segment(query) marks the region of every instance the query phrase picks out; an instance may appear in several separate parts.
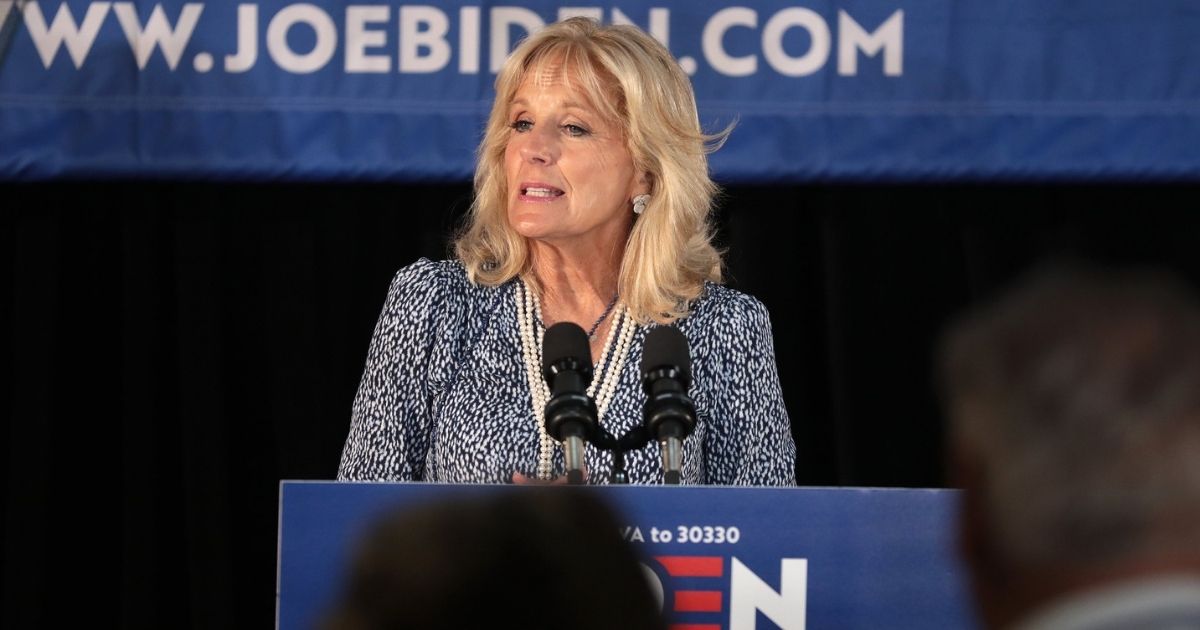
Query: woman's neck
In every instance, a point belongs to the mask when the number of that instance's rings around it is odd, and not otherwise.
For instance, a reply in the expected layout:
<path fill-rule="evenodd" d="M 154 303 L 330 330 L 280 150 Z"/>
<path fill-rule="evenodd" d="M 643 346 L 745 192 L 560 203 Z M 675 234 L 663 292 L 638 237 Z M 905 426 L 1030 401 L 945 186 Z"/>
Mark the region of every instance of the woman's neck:
<path fill-rule="evenodd" d="M 571 248 L 559 247 L 539 242 L 531 242 L 532 271 L 539 285 L 544 314 L 550 317 L 546 310 L 556 313 L 562 311 L 564 315 L 575 313 L 582 315 L 604 309 L 616 293 L 621 261 L 621 251 L 614 249 L 607 251 L 595 248 Z M 576 321 L 567 317 L 557 317 L 554 321 Z M 577 321 L 580 325 L 585 327 L 592 322 Z"/>
<path fill-rule="evenodd" d="M 542 316 L 546 327 L 562 322 L 573 322 L 589 333 L 593 361 L 597 361 L 603 350 L 604 340 L 615 319 L 608 307 L 616 296 L 621 262 L 621 251 L 569 249 L 535 242 L 531 243 L 532 269 L 539 285 Z"/>

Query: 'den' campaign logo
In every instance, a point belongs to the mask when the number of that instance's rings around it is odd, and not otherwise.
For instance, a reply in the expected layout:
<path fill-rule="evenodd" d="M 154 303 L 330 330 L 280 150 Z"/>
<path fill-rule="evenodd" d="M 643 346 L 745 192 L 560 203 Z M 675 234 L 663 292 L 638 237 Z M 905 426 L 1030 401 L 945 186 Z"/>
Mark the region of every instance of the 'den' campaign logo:
<path fill-rule="evenodd" d="M 668 617 L 673 620 L 669 630 L 750 630 L 754 628 L 759 611 L 783 630 L 804 630 L 806 620 L 807 558 L 782 558 L 778 589 L 768 584 L 735 556 L 729 556 L 729 569 L 726 573 L 726 556 L 697 556 L 659 555 L 652 558 L 666 572 L 666 586 L 655 569 L 642 565 Z"/>

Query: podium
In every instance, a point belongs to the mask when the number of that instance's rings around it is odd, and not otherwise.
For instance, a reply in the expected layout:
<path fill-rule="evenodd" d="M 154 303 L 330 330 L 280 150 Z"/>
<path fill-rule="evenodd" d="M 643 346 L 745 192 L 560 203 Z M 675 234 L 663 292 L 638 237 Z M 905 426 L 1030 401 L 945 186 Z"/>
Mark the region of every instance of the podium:
<path fill-rule="evenodd" d="M 967 629 L 977 627 L 967 593 L 964 571 L 954 556 L 952 531 L 958 493 L 950 490 L 621 486 L 589 487 L 617 512 L 622 534 L 642 557 L 648 580 L 660 596 L 664 612 L 674 630 L 747 630 L 751 628 L 817 629 Z M 387 511 L 448 498 L 529 490 L 512 486 L 468 486 L 422 483 L 355 483 L 283 481 L 280 488 L 277 625 L 280 630 L 310 629 L 331 606 L 345 578 L 352 549 L 369 525 Z"/>

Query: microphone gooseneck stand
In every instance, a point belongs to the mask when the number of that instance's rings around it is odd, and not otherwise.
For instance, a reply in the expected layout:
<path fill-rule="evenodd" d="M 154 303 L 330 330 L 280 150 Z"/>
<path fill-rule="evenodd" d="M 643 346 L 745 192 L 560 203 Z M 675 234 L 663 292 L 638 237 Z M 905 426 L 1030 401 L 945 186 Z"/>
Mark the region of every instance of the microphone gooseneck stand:
<path fill-rule="evenodd" d="M 625 468 L 625 453 L 643 448 L 649 441 L 649 437 L 643 426 L 637 426 L 624 434 L 620 438 L 616 438 L 604 428 L 599 426 L 593 440 L 593 444 L 599 448 L 610 451 L 613 456 L 613 461 L 610 482 L 614 484 L 629 484 L 629 478 Z"/>
<path fill-rule="evenodd" d="M 641 366 L 642 383 L 647 399 L 643 407 L 643 423 L 617 438 L 599 424 L 595 401 L 585 393 L 593 375 L 587 334 L 575 323 L 561 322 L 547 329 L 543 343 L 543 375 L 551 391 L 543 419 L 547 434 L 562 444 L 568 484 L 582 484 L 586 478 L 585 448 L 588 441 L 600 449 L 609 451 L 614 455 L 610 483 L 625 484 L 630 481 L 625 466 L 625 453 L 643 448 L 654 438 L 662 449 L 664 484 L 677 485 L 681 482 L 683 441 L 694 429 L 697 420 L 694 403 L 686 393 L 691 381 L 689 352 L 686 337 L 674 327 L 665 326 L 653 328 L 646 336 Z"/>

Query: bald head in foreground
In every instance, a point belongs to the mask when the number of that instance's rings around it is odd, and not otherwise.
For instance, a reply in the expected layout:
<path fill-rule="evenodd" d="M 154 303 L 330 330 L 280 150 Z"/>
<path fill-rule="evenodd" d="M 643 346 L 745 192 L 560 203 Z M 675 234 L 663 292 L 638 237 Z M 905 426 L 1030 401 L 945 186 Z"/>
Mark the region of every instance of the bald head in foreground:
<path fill-rule="evenodd" d="M 385 515 L 368 531 L 358 545 L 337 602 L 322 626 L 324 630 L 454 630 L 510 627 L 525 630 L 667 630 L 661 613 L 661 593 L 654 593 L 634 549 L 621 537 L 616 513 L 596 495 L 563 486 L 455 497 Z"/>

